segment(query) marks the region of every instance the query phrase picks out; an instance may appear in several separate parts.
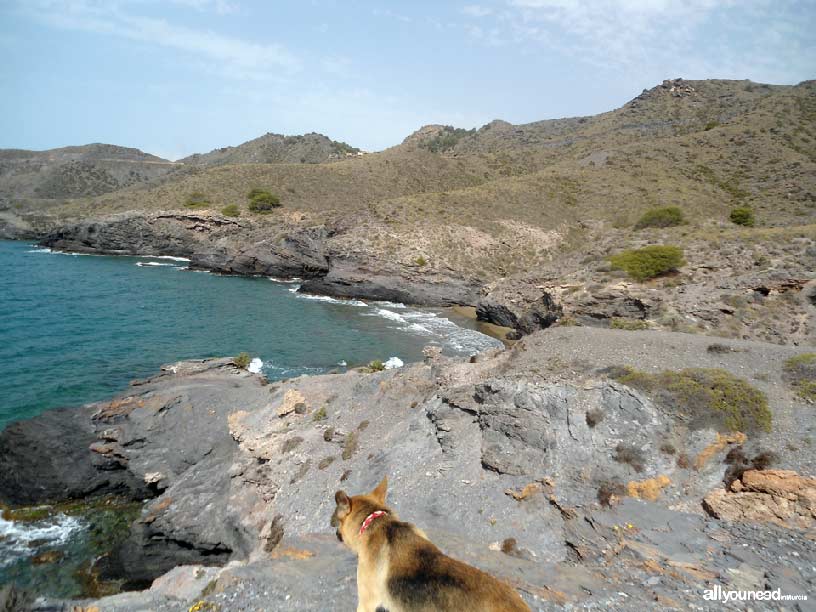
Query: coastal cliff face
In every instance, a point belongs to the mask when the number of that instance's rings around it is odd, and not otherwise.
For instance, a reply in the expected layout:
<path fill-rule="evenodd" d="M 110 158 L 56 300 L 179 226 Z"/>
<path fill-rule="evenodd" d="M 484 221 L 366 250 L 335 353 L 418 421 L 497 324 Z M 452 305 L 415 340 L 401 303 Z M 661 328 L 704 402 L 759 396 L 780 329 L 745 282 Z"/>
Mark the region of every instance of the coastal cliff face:
<path fill-rule="evenodd" d="M 72 412 L 52 412 L 0 433 L 0 448 L 31 449 L 51 431 L 47 423 L 65 423 L 80 431 L 48 454 L 7 454 L 0 481 L 0 500 L 31 504 L 111 490 L 149 499 L 124 545 L 96 566 L 103 577 L 126 576 L 130 587 L 139 587 L 173 569 L 146 591 L 119 595 L 91 604 L 119 609 L 185 609 L 200 600 L 272 610 L 354 607 L 354 558 L 335 539 L 328 524 L 335 490 L 365 491 L 386 474 L 390 482 L 389 502 L 402 517 L 424 528 L 447 552 L 508 579 L 539 610 L 567 603 L 637 609 L 659 602 L 668 607 L 692 604 L 712 580 L 731 585 L 755 584 L 797 593 L 813 592 L 814 550 L 801 528 L 814 525 L 811 480 L 796 477 L 760 484 L 747 466 L 723 495 L 726 472 L 741 462 L 732 457 L 777 452 L 775 468 L 813 474 L 816 460 L 796 415 L 806 407 L 782 379 L 781 362 L 798 351 L 762 343 L 730 342 L 728 351 L 707 351 L 708 339 L 687 335 L 559 327 L 531 335 L 511 349 L 484 353 L 469 362 L 450 360 L 429 349 L 424 363 L 386 372 L 356 371 L 269 383 L 224 359 L 174 363 L 153 378 L 134 382 L 122 396 Z M 653 397 L 615 380 L 615 367 L 648 368 L 671 353 L 678 367 L 723 368 L 748 379 L 770 398 L 771 431 L 742 433 L 695 425 Z M 743 490 L 766 496 L 763 507 L 778 509 L 765 526 L 761 506 Z M 718 522 L 703 515 L 703 497 L 714 514 L 750 522 Z M 803 501 L 780 513 L 779 501 L 795 492 Z M 76 475 L 55 473 L 53 466 L 70 462 L 81 467 Z M 16 497 L 21 482 L 43 482 L 24 498 Z M 784 556 L 791 562 L 784 574 L 774 560 Z M 786 445 L 797 445 L 799 453 L 785 452 Z"/>

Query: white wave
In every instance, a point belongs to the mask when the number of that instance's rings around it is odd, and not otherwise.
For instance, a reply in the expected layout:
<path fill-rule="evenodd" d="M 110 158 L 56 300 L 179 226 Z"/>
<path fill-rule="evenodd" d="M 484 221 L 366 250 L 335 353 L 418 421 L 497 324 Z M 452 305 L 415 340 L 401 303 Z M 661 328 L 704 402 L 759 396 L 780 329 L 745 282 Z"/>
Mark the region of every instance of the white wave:
<path fill-rule="evenodd" d="M 378 316 L 394 321 L 401 323 L 405 323 L 406 322 L 402 315 L 382 308 L 377 308 L 371 313 L 367 313 L 368 316 Z"/>
<path fill-rule="evenodd" d="M 315 301 L 319 301 L 337 304 L 347 305 L 361 307 L 366 307 L 369 305 L 361 300 L 344 299 L 340 299 L 329 296 L 305 293 L 301 293 L 290 288 L 289 291 L 293 292 L 297 298 Z"/>
<path fill-rule="evenodd" d="M 288 291 L 293 293 L 297 293 L 301 287 L 301 285 L 300 284 L 296 284 L 294 285 L 288 289 Z"/>
<path fill-rule="evenodd" d="M 291 284 L 298 283 L 301 279 L 297 277 L 290 278 L 290 279 L 275 277 L 267 277 L 270 281 L 281 284 Z"/>
<path fill-rule="evenodd" d="M 400 358 L 393 356 L 388 359 L 384 364 L 384 369 L 393 369 L 400 368 L 404 366 L 404 362 Z"/>
<path fill-rule="evenodd" d="M 256 357 L 251 360 L 247 368 L 250 373 L 257 374 L 261 372 L 264 365 L 264 363 L 261 359 Z"/>
<path fill-rule="evenodd" d="M 176 261 L 184 262 L 188 262 L 192 261 L 188 258 L 172 256 L 152 256 L 147 255 L 143 256 L 139 256 L 140 258 L 153 259 L 160 259 Z"/>
<path fill-rule="evenodd" d="M 172 263 L 148 262 L 136 262 L 135 266 L 144 267 L 169 267 L 180 268 Z"/>
<path fill-rule="evenodd" d="M 342 361 L 337 362 L 337 365 L 341 367 L 347 367 L 347 362 L 344 360 L 340 360 Z"/>
<path fill-rule="evenodd" d="M 18 559 L 33 555 L 39 547 L 46 546 L 51 547 L 65 543 L 78 531 L 85 527 L 78 518 L 60 514 L 43 520 L 32 522 L 18 522 L 10 521 L 0 518 L 0 567 L 11 564 Z"/>
<path fill-rule="evenodd" d="M 435 312 L 427 310 L 415 310 L 405 306 L 400 313 L 384 308 L 375 308 L 363 315 L 368 316 L 378 316 L 393 322 L 395 328 L 404 330 L 414 334 L 428 337 L 431 344 L 438 344 L 457 354 L 474 354 L 490 348 L 495 348 L 503 346 L 499 340 L 474 330 L 462 327 Z"/>
<path fill-rule="evenodd" d="M 25 251 L 28 253 L 52 253 L 52 250 L 49 248 L 42 247 L 44 248 L 36 248 L 29 250 Z M 34 246 L 36 245 L 32 245 L 30 246 Z"/>

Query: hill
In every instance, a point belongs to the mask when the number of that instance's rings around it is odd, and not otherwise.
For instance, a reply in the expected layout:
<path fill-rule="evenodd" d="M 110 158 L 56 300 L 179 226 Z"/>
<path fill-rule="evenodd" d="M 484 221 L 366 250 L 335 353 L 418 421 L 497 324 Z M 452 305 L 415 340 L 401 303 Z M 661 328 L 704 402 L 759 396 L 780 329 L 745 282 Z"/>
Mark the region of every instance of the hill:
<path fill-rule="evenodd" d="M 74 146 L 41 151 L 32 151 L 16 149 L 0 149 L 0 202 L 8 205 L 13 201 L 32 199 L 50 200 L 67 198 L 95 196 L 136 185 L 142 185 L 176 170 L 178 165 L 164 159 L 143 152 L 137 149 L 105 144 L 96 143 L 82 146 Z"/>
<path fill-rule="evenodd" d="M 360 150 L 345 143 L 334 141 L 321 134 L 311 133 L 303 135 L 290 136 L 269 133 L 235 147 L 226 147 L 217 149 L 205 154 L 195 154 L 178 161 L 188 164 L 211 166 L 231 164 L 309 163 L 314 164 L 357 154 Z"/>
<path fill-rule="evenodd" d="M 238 146 L 187 159 L 180 169 L 94 197 L 26 199 L 16 192 L 14 205 L 0 211 L 0 219 L 36 234 L 114 213 L 186 211 L 194 195 L 195 215 L 217 215 L 224 206 L 234 203 L 243 216 L 205 241 L 192 240 L 203 266 L 247 273 L 299 272 L 299 276 L 321 275 L 307 289 L 345 295 L 389 296 L 417 302 L 475 304 L 474 286 L 523 312 L 532 296 L 548 291 L 564 308 L 565 318 L 583 324 L 610 325 L 613 319 L 634 317 L 653 326 L 789 342 L 812 338 L 814 327 L 807 295 L 816 265 L 816 81 L 775 87 L 746 81 L 672 79 L 645 91 L 621 107 L 604 114 L 515 125 L 496 120 L 474 131 L 427 125 L 394 147 L 375 154 L 337 158 L 344 150 L 324 136 L 287 137 L 268 135 Z M 609 265 L 610 254 L 652 244 L 670 244 L 684 249 L 686 264 L 676 273 L 637 283 Z M 247 209 L 247 193 L 256 187 L 278 195 L 283 207 L 268 215 L 252 215 Z M 641 215 L 659 207 L 677 207 L 685 222 L 676 226 L 640 228 Z M 80 231 L 80 242 L 69 232 L 54 242 L 64 248 L 101 244 Z M 755 226 L 736 225 L 729 219 L 733 209 L 750 209 Z M 453 287 L 443 300 L 435 289 L 432 298 L 419 286 Z M 214 247 L 216 237 L 230 240 L 230 247 Z"/>

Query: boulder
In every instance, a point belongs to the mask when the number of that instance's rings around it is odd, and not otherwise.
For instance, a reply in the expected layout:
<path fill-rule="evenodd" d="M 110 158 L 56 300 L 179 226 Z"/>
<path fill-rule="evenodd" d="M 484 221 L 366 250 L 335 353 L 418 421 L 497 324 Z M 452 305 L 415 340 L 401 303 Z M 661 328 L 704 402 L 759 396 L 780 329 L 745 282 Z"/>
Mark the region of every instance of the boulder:
<path fill-rule="evenodd" d="M 816 524 L 816 478 L 801 476 L 796 472 L 788 470 L 751 470 L 744 472 L 740 480 L 735 480 L 728 489 L 717 489 L 709 493 L 703 500 L 703 507 L 710 514 L 719 519 L 734 521 L 765 522 L 774 523 L 784 527 L 794 527 L 804 529 L 812 529 Z"/>

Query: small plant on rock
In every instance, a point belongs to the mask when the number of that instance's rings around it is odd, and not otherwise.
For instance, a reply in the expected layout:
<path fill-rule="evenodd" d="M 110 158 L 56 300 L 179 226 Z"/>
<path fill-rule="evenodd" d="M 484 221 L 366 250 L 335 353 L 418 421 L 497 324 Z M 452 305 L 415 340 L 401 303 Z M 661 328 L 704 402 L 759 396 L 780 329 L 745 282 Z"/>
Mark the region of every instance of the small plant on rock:
<path fill-rule="evenodd" d="M 221 209 L 221 213 L 226 216 L 235 217 L 240 216 L 241 212 L 239 207 L 235 204 L 230 204 Z"/>
<path fill-rule="evenodd" d="M 385 364 L 380 360 L 374 360 L 369 363 L 367 367 L 370 372 L 377 372 L 385 370 Z"/>
<path fill-rule="evenodd" d="M 619 443 L 616 448 L 614 458 L 617 462 L 629 465 L 638 473 L 642 472 L 645 468 L 645 458 L 643 452 L 638 448 L 631 444 Z"/>
<path fill-rule="evenodd" d="M 241 352 L 237 356 L 233 358 L 233 364 L 242 369 L 247 369 L 251 361 L 250 355 L 246 352 Z"/>

